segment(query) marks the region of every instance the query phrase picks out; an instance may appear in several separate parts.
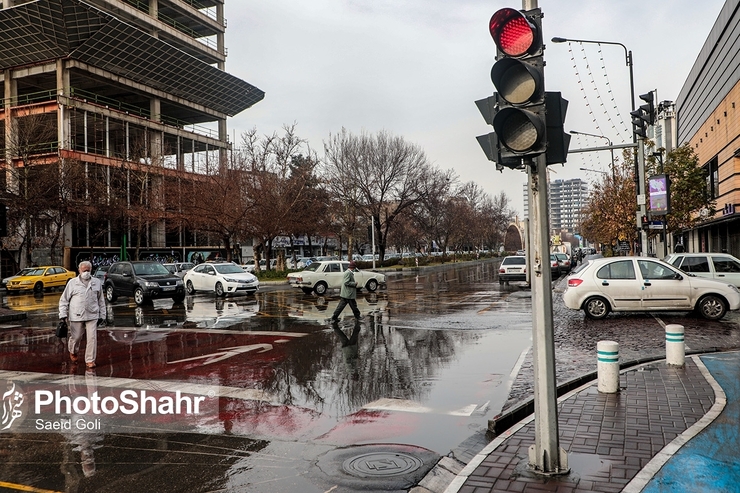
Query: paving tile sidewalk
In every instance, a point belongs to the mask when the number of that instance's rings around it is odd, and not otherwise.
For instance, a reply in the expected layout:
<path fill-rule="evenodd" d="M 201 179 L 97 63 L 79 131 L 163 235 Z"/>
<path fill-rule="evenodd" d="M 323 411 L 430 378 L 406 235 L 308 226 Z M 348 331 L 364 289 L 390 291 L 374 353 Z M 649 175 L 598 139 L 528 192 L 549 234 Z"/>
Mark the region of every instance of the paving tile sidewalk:
<path fill-rule="evenodd" d="M 687 358 L 685 368 L 670 367 L 663 361 L 649 363 L 623 371 L 620 375 L 620 392 L 613 394 L 599 394 L 595 381 L 559 398 L 558 410 L 560 445 L 568 454 L 570 474 L 547 478 L 531 474 L 527 466 L 528 448 L 534 441 L 534 416 L 529 417 L 497 437 L 466 466 L 447 488 L 446 493 L 531 492 L 555 492 L 559 493 L 640 491 L 667 458 L 662 450 L 709 412 L 715 403 L 715 390 L 712 377 L 705 377 L 706 368 L 697 357 Z"/>

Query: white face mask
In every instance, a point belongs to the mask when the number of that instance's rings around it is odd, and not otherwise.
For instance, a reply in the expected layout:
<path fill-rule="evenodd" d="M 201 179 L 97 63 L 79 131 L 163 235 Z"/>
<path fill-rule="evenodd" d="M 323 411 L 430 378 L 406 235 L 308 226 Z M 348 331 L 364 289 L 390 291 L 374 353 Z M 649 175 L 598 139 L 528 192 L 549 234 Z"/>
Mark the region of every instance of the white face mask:
<path fill-rule="evenodd" d="M 86 281 L 91 279 L 92 276 L 90 271 L 85 271 L 80 274 L 81 279 Z"/>

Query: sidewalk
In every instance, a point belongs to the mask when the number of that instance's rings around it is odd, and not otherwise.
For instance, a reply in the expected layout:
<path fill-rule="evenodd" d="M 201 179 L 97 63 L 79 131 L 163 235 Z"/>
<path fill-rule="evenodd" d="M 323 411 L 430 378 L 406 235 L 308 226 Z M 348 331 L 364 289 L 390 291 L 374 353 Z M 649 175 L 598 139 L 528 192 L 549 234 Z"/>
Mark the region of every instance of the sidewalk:
<path fill-rule="evenodd" d="M 620 393 L 603 395 L 596 390 L 596 380 L 560 397 L 558 408 L 560 445 L 568 454 L 569 474 L 546 478 L 532 474 L 528 466 L 528 448 L 534 441 L 534 415 L 530 416 L 499 435 L 468 463 L 446 489 L 445 493 L 532 492 L 578 493 L 583 492 L 626 492 L 630 493 L 733 492 L 740 491 L 740 438 L 737 430 L 740 423 L 740 351 L 688 357 L 684 368 L 669 367 L 664 361 L 648 363 L 622 371 L 620 375 Z"/>

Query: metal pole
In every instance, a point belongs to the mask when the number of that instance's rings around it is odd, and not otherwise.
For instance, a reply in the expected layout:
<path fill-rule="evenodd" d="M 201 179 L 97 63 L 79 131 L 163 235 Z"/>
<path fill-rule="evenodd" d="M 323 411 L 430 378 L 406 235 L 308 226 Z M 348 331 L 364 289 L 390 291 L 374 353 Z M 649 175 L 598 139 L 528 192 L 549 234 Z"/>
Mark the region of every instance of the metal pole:
<path fill-rule="evenodd" d="M 559 446 L 559 434 L 557 416 L 557 394 L 556 390 L 552 292 L 552 282 L 549 250 L 548 191 L 546 160 L 542 154 L 530 162 L 528 168 L 528 178 L 530 202 L 530 257 L 532 264 L 530 278 L 532 294 L 533 328 L 533 346 L 535 413 L 535 443 L 529 449 L 529 464 L 536 472 L 544 474 L 561 474 L 567 472 L 567 455 Z"/>
<path fill-rule="evenodd" d="M 373 268 L 374 269 L 376 268 L 375 257 L 375 234 L 374 221 L 374 217 L 371 216 L 371 232 L 372 240 L 371 238 L 372 244 Z"/>
<path fill-rule="evenodd" d="M 567 455 L 563 449 L 559 447 L 559 434 L 557 416 L 557 394 L 555 372 L 554 333 L 552 295 L 552 284 L 549 249 L 548 191 L 546 158 L 543 154 L 534 159 L 526 159 L 528 178 L 530 205 L 530 240 L 529 245 L 532 250 L 528 255 L 532 262 L 530 277 L 532 289 L 534 384 L 535 398 L 535 443 L 529 447 L 529 464 L 537 473 L 551 475 L 568 473 Z M 530 10 L 538 7 L 537 0 L 522 0 L 523 10 Z"/>

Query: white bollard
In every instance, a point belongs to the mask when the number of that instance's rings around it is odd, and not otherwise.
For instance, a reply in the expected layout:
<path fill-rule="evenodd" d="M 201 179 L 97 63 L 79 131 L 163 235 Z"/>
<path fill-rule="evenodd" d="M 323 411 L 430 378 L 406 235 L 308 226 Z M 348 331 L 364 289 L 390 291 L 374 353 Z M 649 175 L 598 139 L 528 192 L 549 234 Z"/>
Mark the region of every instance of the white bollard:
<path fill-rule="evenodd" d="M 612 341 L 599 341 L 597 344 L 597 370 L 598 380 L 597 391 L 604 393 L 616 393 L 619 388 L 619 343 Z"/>
<path fill-rule="evenodd" d="M 677 324 L 670 324 L 665 326 L 666 340 L 666 364 L 674 366 L 683 367 L 685 363 L 685 333 L 684 326 Z"/>

